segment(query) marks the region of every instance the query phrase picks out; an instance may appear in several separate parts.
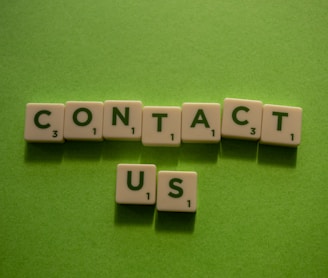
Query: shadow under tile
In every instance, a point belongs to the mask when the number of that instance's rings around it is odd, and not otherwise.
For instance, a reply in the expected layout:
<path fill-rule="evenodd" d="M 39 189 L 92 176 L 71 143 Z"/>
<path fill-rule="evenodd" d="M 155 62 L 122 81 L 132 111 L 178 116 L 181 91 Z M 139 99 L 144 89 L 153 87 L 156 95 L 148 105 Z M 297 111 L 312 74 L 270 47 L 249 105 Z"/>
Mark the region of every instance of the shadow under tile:
<path fill-rule="evenodd" d="M 222 158 L 244 159 L 247 160 L 256 160 L 258 148 L 258 141 L 243 140 L 222 138 L 221 143 L 221 150 Z"/>
<path fill-rule="evenodd" d="M 155 228 L 156 232 L 174 232 L 189 233 L 193 233 L 195 225 L 196 213 L 182 212 L 165 212 L 157 211 L 155 217 Z"/>
<path fill-rule="evenodd" d="M 103 159 L 110 160 L 122 160 L 122 162 L 126 162 L 133 161 L 136 163 L 140 161 L 141 152 L 143 147 L 140 141 L 105 141 L 101 144 L 103 144 Z"/>
<path fill-rule="evenodd" d="M 202 163 L 216 163 L 218 159 L 220 148 L 220 143 L 211 144 L 195 143 L 183 143 L 180 148 L 180 160 L 183 160 L 195 162 L 196 161 Z"/>
<path fill-rule="evenodd" d="M 29 163 L 30 162 L 59 163 L 62 161 L 64 152 L 65 144 L 66 143 L 26 143 L 25 146 L 25 154 L 24 156 L 25 162 Z"/>
<path fill-rule="evenodd" d="M 102 152 L 103 144 L 103 142 L 83 141 L 66 141 L 65 145 L 64 158 L 70 160 L 100 160 Z"/>
<path fill-rule="evenodd" d="M 115 202 L 115 225 L 152 225 L 154 217 L 154 213 L 155 207 L 154 205 L 130 205 L 116 204 Z"/>
<path fill-rule="evenodd" d="M 288 167 L 292 167 L 292 168 L 296 167 L 297 155 L 297 148 L 286 147 L 278 146 L 265 145 L 259 144 L 258 157 L 258 163 L 261 164 L 273 165 L 277 166 Z"/>
<path fill-rule="evenodd" d="M 144 164 L 155 164 L 156 166 L 163 167 L 173 167 L 177 166 L 179 158 L 180 147 L 155 147 L 143 146 L 142 148 L 141 159 L 141 163 Z"/>

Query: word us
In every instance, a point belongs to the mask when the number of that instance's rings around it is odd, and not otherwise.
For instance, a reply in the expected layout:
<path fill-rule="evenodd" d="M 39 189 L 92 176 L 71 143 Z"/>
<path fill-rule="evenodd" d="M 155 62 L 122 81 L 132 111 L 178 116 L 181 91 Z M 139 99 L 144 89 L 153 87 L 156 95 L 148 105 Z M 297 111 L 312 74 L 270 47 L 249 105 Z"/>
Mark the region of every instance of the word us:
<path fill-rule="evenodd" d="M 66 102 L 66 105 L 57 103 L 28 103 L 26 107 L 25 132 L 24 137 L 27 142 L 63 142 L 67 140 L 141 140 L 144 146 L 179 146 L 181 142 L 190 143 L 218 143 L 222 137 L 250 140 L 260 140 L 260 143 L 293 147 L 297 147 L 301 142 L 302 108 L 298 107 L 264 104 L 257 100 L 251 100 L 227 98 L 224 101 L 224 107 L 221 120 L 221 107 L 219 103 L 183 103 L 182 107 L 174 106 L 143 106 L 141 101 L 122 101 L 110 100 L 103 102 L 71 101 Z"/>
<path fill-rule="evenodd" d="M 158 211 L 185 212 L 196 212 L 197 200 L 197 173 L 190 171 L 159 171 L 156 180 L 156 166 L 152 164 L 118 164 L 117 168 L 116 191 L 116 203 L 121 204 L 154 205 L 156 202 L 156 207 Z"/>

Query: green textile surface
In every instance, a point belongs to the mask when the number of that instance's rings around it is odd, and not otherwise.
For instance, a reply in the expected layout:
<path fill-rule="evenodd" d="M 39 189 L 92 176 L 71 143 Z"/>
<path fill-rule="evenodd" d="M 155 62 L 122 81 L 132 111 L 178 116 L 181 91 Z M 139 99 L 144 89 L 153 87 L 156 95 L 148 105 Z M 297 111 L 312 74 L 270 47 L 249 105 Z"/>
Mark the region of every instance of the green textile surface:
<path fill-rule="evenodd" d="M 326 110 L 328 98 L 328 2 L 316 0 L 266 1 L 253 0 L 239 1 L 194 1 L 176 0 L 156 1 L 70 0 L 47 1 L 3 0 L 0 9 L 0 70 L 1 114 L 0 237 L 0 277 L 328 277 L 328 229 L 327 154 L 328 120 Z M 144 105 L 168 105 L 181 106 L 183 102 L 222 102 L 225 97 L 256 99 L 272 104 L 303 107 L 302 143 L 298 149 L 266 146 L 252 142 L 226 139 L 219 144 L 182 144 L 179 148 L 145 147 L 139 142 L 67 142 L 63 144 L 26 144 L 23 138 L 25 105 L 29 102 L 49 102 L 64 103 L 70 100 L 141 100 Z M 189 170 L 198 172 L 198 209 L 196 214 L 158 213 L 154 207 L 115 206 L 116 167 L 118 163 L 153 163 L 161 170 Z"/>

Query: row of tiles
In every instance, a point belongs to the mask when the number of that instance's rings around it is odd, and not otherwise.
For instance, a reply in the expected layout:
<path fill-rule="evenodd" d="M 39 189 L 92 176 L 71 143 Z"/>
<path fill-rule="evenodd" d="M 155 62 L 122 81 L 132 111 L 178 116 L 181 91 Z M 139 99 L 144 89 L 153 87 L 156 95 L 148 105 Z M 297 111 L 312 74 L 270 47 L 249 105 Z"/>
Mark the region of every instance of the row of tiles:
<path fill-rule="evenodd" d="M 196 212 L 197 204 L 197 173 L 192 171 L 159 171 L 156 180 L 156 166 L 152 164 L 119 164 L 117 167 L 116 190 L 116 203 L 121 204 L 146 205 L 154 205 L 156 202 L 156 207 L 158 211 L 185 212 Z"/>
<path fill-rule="evenodd" d="M 28 103 L 26 107 L 25 126 L 25 140 L 29 142 L 64 142 L 64 140 L 141 140 L 144 146 L 179 146 L 181 142 L 192 143 L 218 143 L 222 137 L 250 140 L 260 140 L 260 143 L 293 147 L 297 147 L 301 142 L 302 108 L 298 107 L 266 104 L 256 100 L 250 100 L 227 98 L 224 101 L 224 107 L 221 121 L 221 105 L 217 103 L 183 103 L 182 107 L 174 106 L 143 106 L 141 101 L 108 101 L 102 102 L 68 101 L 66 105 L 57 103 Z"/>

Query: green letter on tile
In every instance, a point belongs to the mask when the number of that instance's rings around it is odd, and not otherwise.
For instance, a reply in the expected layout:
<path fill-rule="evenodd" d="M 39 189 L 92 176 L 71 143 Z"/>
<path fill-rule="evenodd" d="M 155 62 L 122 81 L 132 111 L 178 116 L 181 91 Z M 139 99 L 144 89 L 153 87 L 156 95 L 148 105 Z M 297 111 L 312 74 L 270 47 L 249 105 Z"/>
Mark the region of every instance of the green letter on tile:
<path fill-rule="evenodd" d="M 89 124 L 92 120 L 92 114 L 90 110 L 86 108 L 80 108 L 76 110 L 73 114 L 73 121 L 76 125 L 81 126 L 85 126 Z M 87 114 L 87 118 L 86 121 L 82 122 L 79 121 L 77 117 L 80 112 L 85 112 Z"/>
<path fill-rule="evenodd" d="M 198 109 L 198 110 L 191 125 L 192 129 L 193 128 L 197 125 L 195 124 L 204 124 L 206 128 L 210 128 L 210 127 L 207 120 L 204 112 L 203 109 Z"/>
<path fill-rule="evenodd" d="M 152 115 L 153 117 L 157 117 L 157 131 L 160 132 L 162 131 L 162 118 L 167 117 L 168 117 L 168 114 L 166 113 L 158 114 L 160 113 L 153 113 Z"/>
<path fill-rule="evenodd" d="M 244 125 L 248 124 L 248 120 L 241 121 L 237 118 L 237 114 L 239 111 L 243 111 L 248 112 L 249 110 L 249 108 L 245 106 L 239 106 L 235 108 L 232 113 L 232 118 L 235 123 L 239 125 Z"/>
<path fill-rule="evenodd" d="M 170 188 L 177 191 L 177 193 L 172 193 L 171 191 L 168 195 L 173 198 L 180 198 L 183 194 L 183 189 L 180 187 L 174 184 L 175 183 L 179 183 L 180 185 L 183 181 L 183 180 L 178 178 L 174 178 L 170 180 L 169 184 Z"/>
<path fill-rule="evenodd" d="M 280 131 L 282 130 L 282 117 L 288 117 L 288 113 L 286 112 L 272 112 L 272 115 L 277 116 L 278 116 L 277 126 L 277 130 Z"/>
<path fill-rule="evenodd" d="M 132 171 L 128 171 L 127 176 L 127 185 L 129 189 L 135 191 L 139 190 L 143 187 L 144 183 L 144 172 L 142 171 L 140 171 L 139 178 L 139 184 L 136 186 L 132 185 Z"/>
<path fill-rule="evenodd" d="M 129 107 L 125 107 L 125 114 L 123 115 L 119 110 L 117 107 L 113 107 L 112 124 L 112 125 L 116 125 L 117 121 L 117 115 L 124 124 L 125 125 L 129 125 Z"/>
<path fill-rule="evenodd" d="M 41 129 L 45 129 L 50 127 L 50 124 L 49 123 L 45 124 L 42 124 L 39 122 L 39 118 L 42 114 L 51 115 L 51 112 L 47 110 L 41 110 L 37 112 L 34 117 L 34 123 L 37 127 Z"/>

